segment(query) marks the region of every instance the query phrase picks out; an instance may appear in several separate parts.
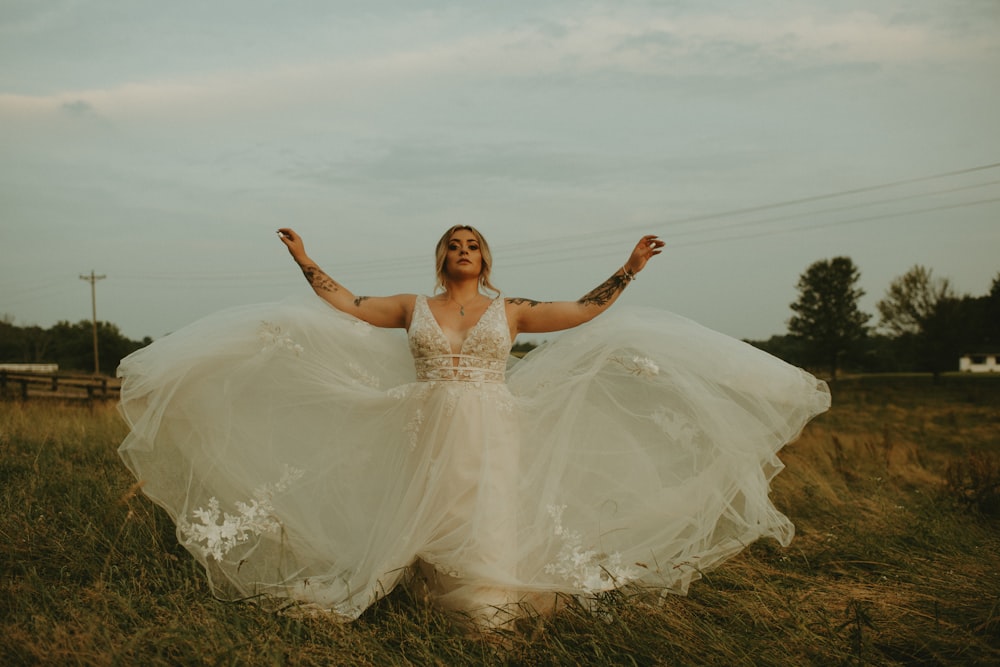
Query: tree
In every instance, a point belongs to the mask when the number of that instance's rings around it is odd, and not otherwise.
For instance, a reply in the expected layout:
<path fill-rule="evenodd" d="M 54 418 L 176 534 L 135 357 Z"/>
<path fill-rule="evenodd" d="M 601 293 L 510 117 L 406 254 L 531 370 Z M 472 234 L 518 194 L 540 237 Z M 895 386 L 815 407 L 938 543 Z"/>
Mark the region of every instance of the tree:
<path fill-rule="evenodd" d="M 73 371 L 93 371 L 93 323 L 86 319 L 74 324 L 62 320 L 48 330 L 37 326 L 17 327 L 6 318 L 0 320 L 0 361 L 31 363 L 57 363 L 62 370 Z M 116 325 L 106 322 L 98 322 L 98 338 L 101 372 L 109 375 L 113 374 L 121 358 L 153 341 L 147 337 L 140 341 L 130 340 L 122 334 Z"/>
<path fill-rule="evenodd" d="M 811 360 L 805 350 L 803 340 L 793 335 L 784 334 L 772 335 L 768 340 L 745 340 L 743 341 L 758 348 L 793 365 L 800 366 L 808 365 Z"/>
<path fill-rule="evenodd" d="M 814 262 L 800 277 L 798 283 L 799 299 L 789 306 L 797 314 L 788 321 L 789 333 L 803 341 L 807 350 L 812 357 L 829 365 L 831 379 L 836 379 L 837 369 L 842 356 L 855 350 L 866 337 L 869 328 L 865 325 L 872 316 L 859 310 L 858 302 L 864 291 L 856 285 L 861 273 L 849 257 L 836 257 L 832 259 Z"/>
<path fill-rule="evenodd" d="M 896 337 L 907 335 L 919 335 L 923 330 L 927 321 L 933 316 L 942 300 L 956 298 L 948 278 L 934 278 L 931 270 L 917 264 L 903 275 L 894 279 L 887 290 L 885 298 L 878 302 L 877 307 L 881 315 L 881 325 Z"/>
<path fill-rule="evenodd" d="M 990 345 L 996 346 L 1000 346 L 1000 274 L 999 272 L 992 282 L 990 293 L 987 296 L 983 311 L 985 321 L 984 330 L 984 334 Z"/>
<path fill-rule="evenodd" d="M 934 374 L 935 382 L 939 381 L 941 372 L 955 366 L 962 341 L 965 318 L 961 316 L 962 300 L 957 297 L 948 279 L 933 276 L 932 270 L 916 264 L 908 271 L 891 282 L 885 297 L 876 304 L 882 318 L 880 323 L 896 340 L 910 339 L 917 358 L 915 364 L 918 369 L 929 370 Z"/>
<path fill-rule="evenodd" d="M 965 297 L 962 302 L 969 315 L 968 334 L 963 342 L 966 346 L 965 352 L 995 352 L 1000 350 L 1000 273 L 994 279 L 989 293 L 980 297 Z"/>

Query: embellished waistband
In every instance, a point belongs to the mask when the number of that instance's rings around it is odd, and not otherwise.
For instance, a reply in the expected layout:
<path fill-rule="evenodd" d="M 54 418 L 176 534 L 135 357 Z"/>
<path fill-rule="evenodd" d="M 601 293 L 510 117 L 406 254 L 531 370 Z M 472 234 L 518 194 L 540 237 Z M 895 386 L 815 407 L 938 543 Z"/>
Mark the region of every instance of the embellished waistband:
<path fill-rule="evenodd" d="M 423 357 L 415 359 L 416 380 L 420 382 L 442 381 L 504 383 L 506 366 L 505 362 L 466 355 L 440 355 L 429 357 Z M 457 359 L 458 365 L 454 364 Z"/>

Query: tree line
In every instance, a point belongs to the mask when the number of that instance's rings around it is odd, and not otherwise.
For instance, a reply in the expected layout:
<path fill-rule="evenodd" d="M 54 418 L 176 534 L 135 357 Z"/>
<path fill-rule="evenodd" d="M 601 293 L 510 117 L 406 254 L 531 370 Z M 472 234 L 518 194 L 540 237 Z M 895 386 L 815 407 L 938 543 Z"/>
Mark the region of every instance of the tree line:
<path fill-rule="evenodd" d="M 0 322 L 0 362 L 13 363 L 57 363 L 61 371 L 94 372 L 93 323 L 87 319 L 74 324 L 63 320 L 48 329 L 37 326 L 15 326 L 10 316 L 4 316 Z M 153 341 L 148 336 L 140 341 L 131 340 L 122 334 L 116 325 L 106 322 L 98 322 L 97 339 L 101 374 L 113 375 L 121 358 Z"/>
<path fill-rule="evenodd" d="M 815 262 L 801 275 L 797 284 L 798 298 L 790 306 L 794 314 L 788 321 L 788 332 L 765 341 L 747 341 L 796 365 L 822 369 L 834 380 L 839 371 L 866 372 L 931 372 L 937 381 L 943 372 L 957 370 L 961 354 L 1000 353 L 1000 272 L 994 279 L 989 293 L 979 296 L 957 294 L 948 278 L 934 276 L 931 269 L 917 264 L 892 281 L 876 307 L 879 317 L 873 326 L 874 315 L 860 310 L 859 300 L 865 293 L 858 285 L 861 272 L 850 258 L 841 256 Z"/>

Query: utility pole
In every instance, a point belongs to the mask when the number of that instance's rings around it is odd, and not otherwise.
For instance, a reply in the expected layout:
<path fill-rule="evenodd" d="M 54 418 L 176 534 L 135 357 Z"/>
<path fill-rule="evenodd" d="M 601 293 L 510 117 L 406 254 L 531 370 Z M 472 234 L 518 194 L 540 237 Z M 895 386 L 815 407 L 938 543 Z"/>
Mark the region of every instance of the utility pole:
<path fill-rule="evenodd" d="M 92 304 L 93 341 L 94 361 L 94 374 L 100 374 L 99 363 L 98 340 L 98 331 L 96 313 L 96 289 L 95 285 L 97 280 L 106 278 L 105 275 L 96 276 L 92 269 L 89 276 L 85 275 L 79 276 L 81 280 L 89 281 L 91 285 Z"/>

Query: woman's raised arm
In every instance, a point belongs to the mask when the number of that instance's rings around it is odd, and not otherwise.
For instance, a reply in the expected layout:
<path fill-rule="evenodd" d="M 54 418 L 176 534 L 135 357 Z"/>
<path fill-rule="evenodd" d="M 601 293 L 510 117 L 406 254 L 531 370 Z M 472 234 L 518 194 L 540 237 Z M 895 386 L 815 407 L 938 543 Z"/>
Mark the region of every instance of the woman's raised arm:
<path fill-rule="evenodd" d="M 539 333 L 557 331 L 574 327 L 592 319 L 609 308 L 625 288 L 645 266 L 648 260 L 661 252 L 665 243 L 654 235 L 645 235 L 636 245 L 625 264 L 604 282 L 575 302 L 541 302 L 520 298 L 506 298 L 509 318 L 516 322 L 515 329 L 517 333 Z"/>
<path fill-rule="evenodd" d="M 336 308 L 361 319 L 375 326 L 389 328 L 405 328 L 415 299 L 412 295 L 398 295 L 387 297 L 378 297 L 356 296 L 352 292 L 329 276 L 306 254 L 301 236 L 289 228 L 282 228 L 277 231 L 281 241 L 285 244 L 294 260 L 299 266 L 314 292 L 321 298 Z"/>

